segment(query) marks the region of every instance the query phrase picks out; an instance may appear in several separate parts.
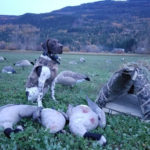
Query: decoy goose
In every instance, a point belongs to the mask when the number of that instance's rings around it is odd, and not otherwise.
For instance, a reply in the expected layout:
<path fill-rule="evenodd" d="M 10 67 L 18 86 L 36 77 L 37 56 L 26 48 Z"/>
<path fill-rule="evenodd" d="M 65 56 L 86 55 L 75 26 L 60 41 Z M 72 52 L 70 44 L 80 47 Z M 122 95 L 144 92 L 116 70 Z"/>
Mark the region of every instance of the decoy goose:
<path fill-rule="evenodd" d="M 52 94 L 50 95 L 52 95 L 52 99 L 56 100 L 55 99 L 55 92 L 54 89 L 55 91 L 55 86 L 56 82 L 58 84 L 69 86 L 72 87 L 76 84 L 84 81 L 90 81 L 90 78 L 86 75 L 79 73 L 71 71 L 67 70 L 69 71 L 63 71 L 58 74 L 54 80 L 52 84 L 51 89 Z"/>
<path fill-rule="evenodd" d="M 5 66 L 4 68 L 3 66 L 2 73 L 4 73 L 12 74 L 16 73 L 16 72 L 12 66 Z"/>
<path fill-rule="evenodd" d="M 0 56 L 0 57 L 0 61 L 8 60 L 4 57 L 2 56 Z"/>
<path fill-rule="evenodd" d="M 21 61 L 16 61 L 18 62 L 14 63 L 14 66 L 18 67 L 22 67 L 23 71 L 25 69 L 23 68 L 29 66 L 34 65 L 34 63 L 29 61 L 30 60 L 19 60 Z"/>
<path fill-rule="evenodd" d="M 85 58 L 83 57 L 81 57 L 80 60 L 81 63 L 85 62 Z"/>

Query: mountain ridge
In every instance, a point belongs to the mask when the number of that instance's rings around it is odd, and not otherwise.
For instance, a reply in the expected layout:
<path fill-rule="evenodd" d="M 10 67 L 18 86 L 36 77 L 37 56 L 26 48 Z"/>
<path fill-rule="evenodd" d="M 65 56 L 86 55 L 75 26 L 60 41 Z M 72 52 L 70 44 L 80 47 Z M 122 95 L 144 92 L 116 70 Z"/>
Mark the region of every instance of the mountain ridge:
<path fill-rule="evenodd" d="M 31 13 L 27 13 L 23 15 L 17 16 L 12 16 L 0 15 L 0 49 L 9 49 L 7 48 L 16 49 L 40 49 L 40 43 L 49 37 L 56 38 L 71 50 L 74 51 L 98 51 L 111 50 L 114 48 L 123 48 L 127 52 L 135 52 L 143 48 L 149 51 L 148 47 L 149 47 L 150 40 L 149 36 L 150 30 L 150 1 L 146 0 L 130 0 L 126 2 L 118 1 L 112 1 L 109 0 L 105 1 L 99 1 L 91 3 L 84 4 L 77 6 L 70 6 L 57 10 L 47 13 L 35 14 Z"/>

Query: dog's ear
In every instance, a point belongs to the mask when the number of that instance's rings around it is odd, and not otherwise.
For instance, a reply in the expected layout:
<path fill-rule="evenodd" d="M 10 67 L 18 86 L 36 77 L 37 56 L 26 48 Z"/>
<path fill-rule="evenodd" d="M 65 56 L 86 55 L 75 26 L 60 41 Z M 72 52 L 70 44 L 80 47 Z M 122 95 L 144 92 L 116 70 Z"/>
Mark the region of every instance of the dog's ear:
<path fill-rule="evenodd" d="M 48 46 L 50 39 L 47 40 L 47 41 L 41 44 L 42 47 L 44 51 L 44 54 L 47 54 L 49 51 L 49 44 Z"/>

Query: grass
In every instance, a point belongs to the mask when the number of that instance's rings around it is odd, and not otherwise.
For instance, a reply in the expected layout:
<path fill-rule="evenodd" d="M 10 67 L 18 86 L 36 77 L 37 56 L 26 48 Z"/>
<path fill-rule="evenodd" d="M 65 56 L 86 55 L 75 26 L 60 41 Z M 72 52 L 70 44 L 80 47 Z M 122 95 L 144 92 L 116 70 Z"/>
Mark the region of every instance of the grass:
<path fill-rule="evenodd" d="M 0 150 L 86 150 L 95 150 L 99 149 L 114 150 L 122 149 L 120 150 L 146 150 L 150 149 L 150 124 L 145 123 L 141 121 L 137 118 L 125 115 L 115 115 L 115 116 L 107 114 L 107 125 L 105 129 L 96 128 L 93 132 L 98 132 L 104 134 L 108 141 L 108 145 L 103 148 L 99 146 L 96 142 L 89 140 L 84 139 L 73 135 L 68 132 L 64 134 L 58 134 L 56 135 L 50 134 L 41 126 L 37 123 L 33 122 L 29 119 L 24 119 L 20 122 L 25 125 L 25 132 L 21 132 L 17 134 L 13 134 L 11 139 L 6 138 L 2 132 L 0 132 Z M 56 98 L 60 101 L 57 103 L 53 102 L 48 92 L 44 98 L 43 103 L 44 107 L 49 107 L 53 108 L 58 109 L 66 112 L 68 104 L 78 105 L 79 104 L 86 104 L 85 99 L 87 95 L 94 101 L 100 89 L 103 85 L 116 70 L 118 70 L 123 63 L 137 61 L 142 60 L 146 60 L 150 62 L 149 56 L 144 56 L 140 55 L 134 56 L 108 55 L 90 55 L 80 54 L 76 55 L 72 54 L 63 54 L 62 57 L 61 64 L 59 67 L 59 72 L 63 70 L 70 70 L 79 72 L 87 74 L 91 78 L 91 82 L 85 82 L 77 85 L 72 89 L 58 85 L 56 87 Z M 24 70 L 20 68 L 15 67 L 17 74 L 13 75 L 0 73 L 0 106 L 7 104 L 30 104 L 25 97 L 25 83 L 28 76 L 30 72 L 32 67 L 29 67 Z M 0 52 L 0 55 L 6 57 L 8 61 L 0 62 L 0 71 L 4 65 L 11 65 L 18 60 L 23 59 L 28 59 L 32 61 L 41 54 L 38 52 Z M 87 60 L 84 64 L 79 63 L 76 65 L 72 65 L 67 62 L 72 60 L 79 61 L 79 57 L 83 57 Z M 67 124 L 64 130 L 69 131 Z M 124 58 L 124 61 L 121 59 Z"/>

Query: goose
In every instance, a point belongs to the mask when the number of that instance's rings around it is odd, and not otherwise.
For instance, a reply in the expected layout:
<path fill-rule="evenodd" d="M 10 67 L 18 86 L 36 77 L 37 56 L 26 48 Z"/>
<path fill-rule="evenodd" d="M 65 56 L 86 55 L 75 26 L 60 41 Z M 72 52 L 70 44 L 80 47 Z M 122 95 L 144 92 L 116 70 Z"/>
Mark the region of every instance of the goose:
<path fill-rule="evenodd" d="M 2 56 L 0 56 L 0 57 L 0 61 L 8 60 L 4 57 Z"/>
<path fill-rule="evenodd" d="M 81 64 L 82 63 L 86 61 L 84 57 L 81 57 L 80 60 Z"/>
<path fill-rule="evenodd" d="M 104 119 L 103 118 L 99 118 L 103 116 L 104 115 L 98 114 L 102 111 L 99 107 L 100 111 L 96 110 L 93 111 L 94 108 L 98 109 L 98 105 L 97 107 L 91 100 L 87 99 L 88 103 L 89 103 L 90 107 L 86 105 L 78 105 L 74 107 L 71 105 L 68 106 L 67 115 L 69 119 L 69 128 L 71 132 L 75 135 L 82 137 L 91 139 L 95 140 L 101 145 L 105 145 L 106 143 L 106 138 L 102 135 L 98 133 L 91 133 L 90 131 L 94 129 L 98 126 L 98 123 L 101 127 L 102 122 L 100 121 Z M 90 108 L 91 106 L 92 108 L 92 109 Z M 106 120 L 105 118 L 104 120 Z M 99 113 L 96 113 L 97 112 Z"/>
<path fill-rule="evenodd" d="M 18 62 L 14 63 L 14 66 L 18 67 L 22 67 L 24 70 L 24 67 L 30 66 L 35 64 L 34 63 L 29 61 L 30 60 L 19 60 L 21 61 L 16 61 Z"/>
<path fill-rule="evenodd" d="M 67 70 L 68 71 L 63 71 L 59 73 L 53 81 L 52 83 L 51 90 L 52 95 L 51 93 L 51 95 L 53 100 L 57 100 L 55 98 L 55 90 L 54 92 L 55 88 L 55 85 L 56 83 L 59 84 L 72 87 L 78 83 L 80 83 L 84 81 L 90 81 L 90 78 L 86 75 L 80 73 Z"/>
<path fill-rule="evenodd" d="M 37 121 L 51 133 L 56 133 L 62 131 L 66 123 L 66 116 L 64 116 L 64 114 L 54 109 L 48 108 L 45 108 L 41 109 L 40 115 L 36 118 Z"/>
<path fill-rule="evenodd" d="M 16 73 L 16 72 L 12 66 L 5 66 L 4 68 L 3 66 L 2 73 L 4 73 L 12 74 Z"/>
<path fill-rule="evenodd" d="M 69 61 L 69 64 L 74 65 L 78 64 L 77 63 L 76 61 Z"/>
<path fill-rule="evenodd" d="M 23 130 L 23 129 L 20 128 L 22 127 L 19 127 L 15 129 L 13 129 L 13 126 L 18 123 L 21 119 L 21 118 L 28 117 L 32 117 L 35 121 L 38 115 L 39 117 L 39 113 L 41 109 L 40 107 L 31 105 L 22 105 L 24 104 L 17 105 L 13 104 L 10 104 L 2 106 L 0 108 L 0 127 L 4 129 L 4 133 L 9 139 L 12 132 L 16 133 Z"/>

